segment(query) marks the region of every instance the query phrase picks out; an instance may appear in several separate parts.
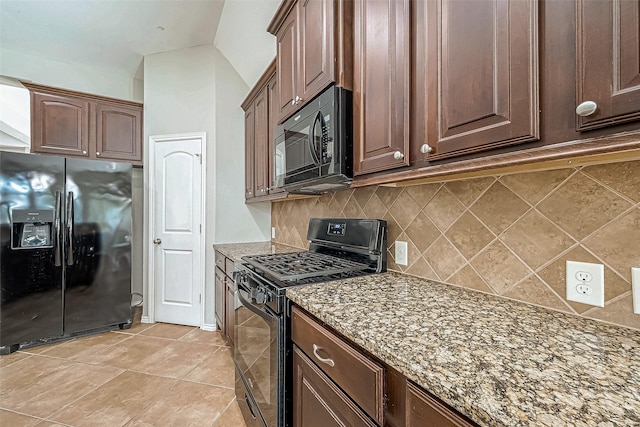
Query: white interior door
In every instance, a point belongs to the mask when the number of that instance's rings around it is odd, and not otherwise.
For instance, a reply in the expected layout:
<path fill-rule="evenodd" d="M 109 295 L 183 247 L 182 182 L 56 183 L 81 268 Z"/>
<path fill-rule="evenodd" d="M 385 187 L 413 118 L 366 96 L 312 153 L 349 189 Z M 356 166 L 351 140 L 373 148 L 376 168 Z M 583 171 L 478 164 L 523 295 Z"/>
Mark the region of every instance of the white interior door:
<path fill-rule="evenodd" d="M 152 236 L 153 242 L 152 255 L 154 259 L 154 291 L 155 321 L 197 326 L 201 324 L 202 314 L 203 270 L 202 265 L 204 258 L 201 241 L 205 237 L 202 233 L 202 166 L 201 162 L 202 138 L 167 137 L 154 143 L 153 222 L 154 232 Z"/>

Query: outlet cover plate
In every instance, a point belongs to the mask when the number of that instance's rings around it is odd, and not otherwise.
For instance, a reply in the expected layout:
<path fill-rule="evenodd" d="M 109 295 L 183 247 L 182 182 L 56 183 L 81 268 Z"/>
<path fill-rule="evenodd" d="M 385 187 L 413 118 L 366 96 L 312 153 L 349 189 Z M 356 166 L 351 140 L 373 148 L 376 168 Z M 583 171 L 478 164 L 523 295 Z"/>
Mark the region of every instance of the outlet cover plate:
<path fill-rule="evenodd" d="M 604 307 L 604 266 L 600 264 L 570 261 L 566 261 L 566 296 L 567 300 L 600 307 Z"/>
<path fill-rule="evenodd" d="M 635 267 L 631 269 L 632 271 L 632 288 L 633 302 L 634 314 L 640 314 L 640 268 L 635 268 Z"/>
<path fill-rule="evenodd" d="M 401 241 L 395 241 L 395 260 L 396 264 L 406 266 L 408 265 L 408 246 L 407 242 Z"/>

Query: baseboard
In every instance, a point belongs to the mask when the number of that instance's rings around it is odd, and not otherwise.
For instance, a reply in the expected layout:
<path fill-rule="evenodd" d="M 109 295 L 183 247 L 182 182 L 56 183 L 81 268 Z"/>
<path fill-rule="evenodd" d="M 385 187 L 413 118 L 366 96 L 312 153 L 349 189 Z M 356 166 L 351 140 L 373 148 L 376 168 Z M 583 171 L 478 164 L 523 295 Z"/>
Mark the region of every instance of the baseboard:
<path fill-rule="evenodd" d="M 151 321 L 150 320 L 148 316 L 142 316 L 141 319 L 141 323 L 155 323 Z"/>
<path fill-rule="evenodd" d="M 216 325 L 214 324 L 204 324 L 199 328 L 205 331 L 216 331 L 217 329 Z"/>

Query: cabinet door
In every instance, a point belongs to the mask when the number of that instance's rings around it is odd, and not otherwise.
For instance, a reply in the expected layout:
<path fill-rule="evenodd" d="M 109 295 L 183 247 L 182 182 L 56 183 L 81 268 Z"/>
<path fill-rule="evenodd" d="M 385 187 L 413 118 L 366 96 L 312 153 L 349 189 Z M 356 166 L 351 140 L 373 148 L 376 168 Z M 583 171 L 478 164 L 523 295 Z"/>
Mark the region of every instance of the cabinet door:
<path fill-rule="evenodd" d="M 276 35 L 277 45 L 277 75 L 278 101 L 279 105 L 278 112 L 278 123 L 297 109 L 296 100 L 296 96 L 300 97 L 299 91 L 298 73 L 299 67 L 298 62 L 299 58 L 298 51 L 298 14 L 299 8 L 297 2 L 296 4 L 285 19 L 282 25 Z"/>
<path fill-rule="evenodd" d="M 79 99 L 31 92 L 32 130 L 32 151 L 36 153 L 54 154 L 66 156 L 74 156 L 89 157 L 89 102 Z"/>
<path fill-rule="evenodd" d="M 341 427 L 347 425 L 355 427 L 362 426 L 376 426 L 324 373 L 322 373 L 302 352 L 298 347 L 294 345 L 293 364 L 293 410 L 293 427 Z"/>
<path fill-rule="evenodd" d="M 538 25 L 537 0 L 439 0 L 432 2 L 416 2 L 416 64 L 424 63 L 424 68 L 415 70 L 424 80 L 416 80 L 417 90 L 427 92 L 419 95 L 426 97 L 426 137 L 415 143 L 417 149 L 426 142 L 433 146 L 433 157 L 447 156 L 539 139 L 538 84 Z M 422 126 L 419 120 L 414 126 Z"/>
<path fill-rule="evenodd" d="M 307 102 L 334 80 L 334 72 L 335 68 L 334 61 L 334 0 L 300 0 L 299 12 L 300 58 L 299 80 L 301 85 L 299 89 L 302 102 Z"/>
<path fill-rule="evenodd" d="M 468 421 L 460 415 L 423 391 L 411 383 L 407 383 L 407 391 L 406 396 L 407 402 L 406 406 L 407 410 L 406 427 L 471 427 L 475 425 Z"/>
<path fill-rule="evenodd" d="M 124 160 L 138 162 L 142 162 L 142 110 L 137 108 L 99 103 L 96 106 L 96 120 L 97 124 L 96 133 L 96 158 L 100 159 L 121 161 Z"/>
<path fill-rule="evenodd" d="M 255 139 L 255 123 L 254 104 L 252 104 L 246 112 L 245 110 L 245 199 L 249 199 L 254 197 L 254 173 L 255 165 L 254 167 Z"/>
<path fill-rule="evenodd" d="M 226 322 L 225 326 L 226 332 L 226 336 L 233 346 L 235 340 L 234 336 L 235 326 L 235 284 L 233 280 L 227 277 L 226 282 L 226 311 L 225 309 Z"/>
<path fill-rule="evenodd" d="M 215 315 L 216 323 L 219 329 L 226 335 L 226 329 L 225 320 L 226 320 L 225 311 L 226 280 L 224 273 L 220 270 L 216 268 L 215 273 L 215 290 L 214 294 L 215 302 Z"/>
<path fill-rule="evenodd" d="M 409 65 L 409 0 L 382 0 L 378 1 L 356 0 L 354 6 L 354 90 L 353 99 L 354 121 L 354 174 L 357 175 L 409 165 Z"/>
<path fill-rule="evenodd" d="M 277 90 L 278 86 L 275 74 L 270 80 L 268 84 L 268 90 L 269 110 L 268 114 L 269 118 L 269 153 L 268 151 L 269 159 L 269 172 L 268 170 L 269 178 L 269 193 L 273 194 L 285 191 L 281 188 L 275 188 L 275 132 L 277 124 L 278 114 L 278 92 Z"/>
<path fill-rule="evenodd" d="M 594 113 L 587 116 L 578 115 L 577 129 L 582 131 L 640 119 L 640 1 L 618 0 L 603 1 L 593 0 L 577 0 L 577 105 L 587 101 L 594 101 L 598 107 Z"/>
<path fill-rule="evenodd" d="M 255 146 L 254 151 L 254 192 L 255 196 L 262 196 L 267 194 L 269 183 L 268 173 L 270 160 L 269 159 L 269 120 L 268 113 L 269 109 L 268 100 L 268 87 L 265 87 L 256 98 L 254 102 L 254 142 Z"/>

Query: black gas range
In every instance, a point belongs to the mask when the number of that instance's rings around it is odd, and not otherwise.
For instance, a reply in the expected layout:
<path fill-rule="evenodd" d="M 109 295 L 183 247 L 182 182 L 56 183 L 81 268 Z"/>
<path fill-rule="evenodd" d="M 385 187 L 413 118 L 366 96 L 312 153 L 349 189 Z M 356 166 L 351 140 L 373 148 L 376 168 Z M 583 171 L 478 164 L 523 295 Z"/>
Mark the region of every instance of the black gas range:
<path fill-rule="evenodd" d="M 383 219 L 313 218 L 309 222 L 307 238 L 310 242 L 309 251 L 246 256 L 234 276 L 237 287 L 238 303 L 235 312 L 235 338 L 234 359 L 236 367 L 236 395 L 245 419 L 247 426 L 286 427 L 290 425 L 291 416 L 286 410 L 290 401 L 291 379 L 291 344 L 289 326 L 289 303 L 286 297 L 286 289 L 316 283 L 378 273 L 386 271 L 387 224 Z"/>

